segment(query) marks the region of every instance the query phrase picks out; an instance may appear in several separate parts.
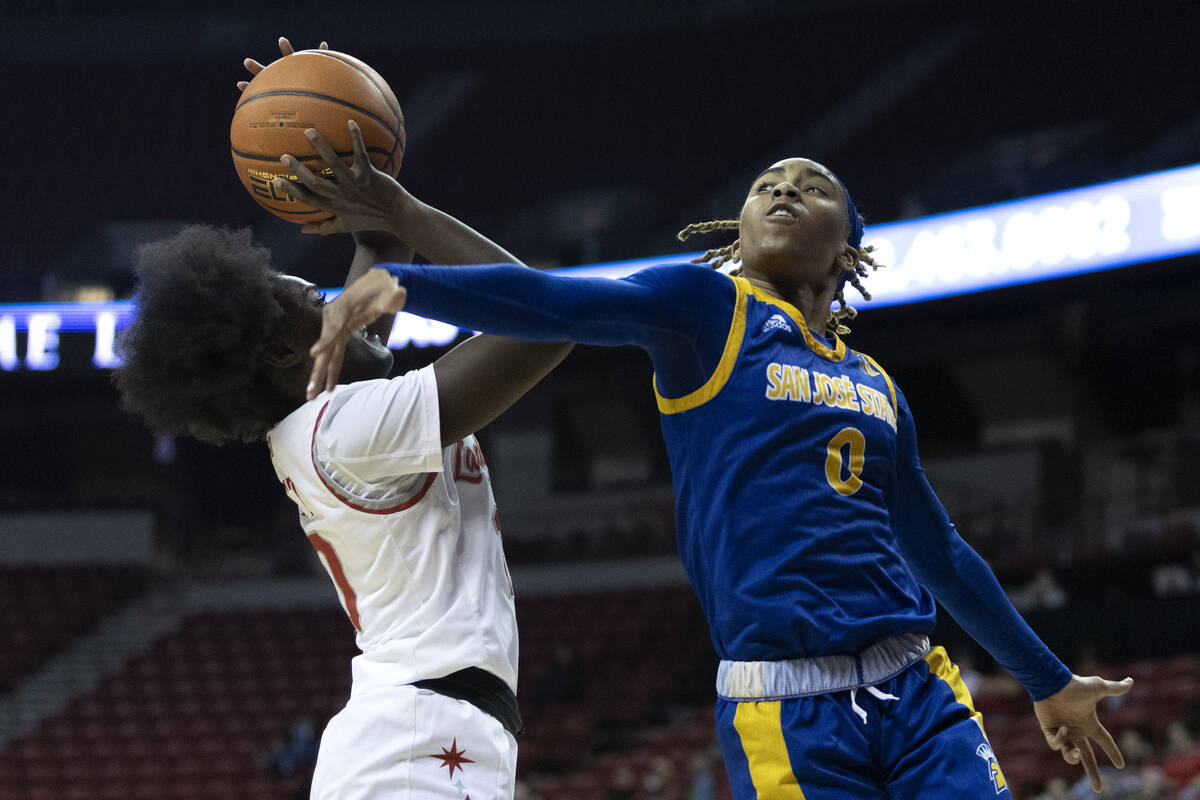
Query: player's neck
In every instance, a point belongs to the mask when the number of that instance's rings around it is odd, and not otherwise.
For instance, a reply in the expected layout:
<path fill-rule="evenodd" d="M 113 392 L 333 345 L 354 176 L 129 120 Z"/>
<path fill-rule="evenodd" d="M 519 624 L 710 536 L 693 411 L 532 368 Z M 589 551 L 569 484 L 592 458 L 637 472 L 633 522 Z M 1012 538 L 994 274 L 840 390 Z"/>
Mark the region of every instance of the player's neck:
<path fill-rule="evenodd" d="M 747 275 L 747 279 L 758 289 L 773 297 L 784 301 L 795 307 L 803 317 L 808 328 L 816 336 L 822 338 L 826 336 L 826 321 L 836 288 L 824 287 L 818 289 L 806 284 L 791 286 L 781 286 L 776 282 L 765 278 Z"/>

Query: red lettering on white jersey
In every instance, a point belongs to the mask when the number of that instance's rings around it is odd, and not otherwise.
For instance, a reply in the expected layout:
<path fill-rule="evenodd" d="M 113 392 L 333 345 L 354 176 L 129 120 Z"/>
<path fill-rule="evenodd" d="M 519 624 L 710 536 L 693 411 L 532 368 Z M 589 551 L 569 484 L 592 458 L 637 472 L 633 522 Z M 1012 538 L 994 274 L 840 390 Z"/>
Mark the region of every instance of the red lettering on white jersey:
<path fill-rule="evenodd" d="M 311 509 L 300 495 L 298 490 L 293 480 L 288 476 L 283 482 L 287 496 L 296 504 L 303 519 L 312 520 L 315 516 L 315 512 Z"/>
<path fill-rule="evenodd" d="M 479 444 L 473 439 L 469 446 L 461 439 L 456 446 L 454 480 L 462 480 L 472 483 L 480 483 L 483 479 L 482 469 L 486 465 Z"/>

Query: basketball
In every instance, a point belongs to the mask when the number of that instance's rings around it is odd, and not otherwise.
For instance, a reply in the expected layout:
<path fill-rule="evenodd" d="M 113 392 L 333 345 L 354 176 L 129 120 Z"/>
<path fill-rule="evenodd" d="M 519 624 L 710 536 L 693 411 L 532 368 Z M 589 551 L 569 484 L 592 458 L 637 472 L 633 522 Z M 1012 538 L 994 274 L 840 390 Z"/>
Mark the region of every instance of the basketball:
<path fill-rule="evenodd" d="M 332 215 L 304 204 L 274 187 L 272 180 L 280 176 L 295 180 L 278 159 L 288 152 L 317 174 L 329 176 L 330 171 L 303 132 L 314 127 L 348 165 L 354 158 L 347 122 L 352 119 L 359 125 L 372 165 L 394 177 L 399 171 L 405 147 L 404 117 L 398 102 L 383 77 L 361 61 L 346 54 L 327 50 L 305 50 L 277 59 L 256 75 L 243 92 L 236 107 L 230 129 L 231 156 L 241 182 L 257 203 L 276 216 L 299 224 L 327 219 Z"/>

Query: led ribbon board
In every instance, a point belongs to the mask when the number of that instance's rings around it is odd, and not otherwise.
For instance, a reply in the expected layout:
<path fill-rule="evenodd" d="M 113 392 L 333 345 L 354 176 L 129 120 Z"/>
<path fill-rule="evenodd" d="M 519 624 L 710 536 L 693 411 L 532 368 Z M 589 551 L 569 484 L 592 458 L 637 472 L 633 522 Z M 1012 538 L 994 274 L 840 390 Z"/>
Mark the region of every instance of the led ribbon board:
<path fill-rule="evenodd" d="M 895 223 L 868 225 L 863 245 L 875 245 L 875 259 L 887 267 L 870 275 L 869 288 L 874 298 L 870 303 L 854 302 L 860 308 L 903 304 L 1152 261 L 1200 252 L 1200 164 L 1118 181 Z M 115 333 L 127 325 L 134 311 L 129 300 L 101 303 L 0 304 L 0 370 L 49 370 L 59 366 L 58 335 L 63 332 L 85 332 L 94 335 L 92 365 L 100 369 L 116 366 Z M 464 332 L 453 326 L 400 313 L 387 345 L 392 348 L 444 346 Z M 694 253 L 553 270 L 562 275 L 619 278 L 655 264 L 686 261 L 699 254 Z"/>

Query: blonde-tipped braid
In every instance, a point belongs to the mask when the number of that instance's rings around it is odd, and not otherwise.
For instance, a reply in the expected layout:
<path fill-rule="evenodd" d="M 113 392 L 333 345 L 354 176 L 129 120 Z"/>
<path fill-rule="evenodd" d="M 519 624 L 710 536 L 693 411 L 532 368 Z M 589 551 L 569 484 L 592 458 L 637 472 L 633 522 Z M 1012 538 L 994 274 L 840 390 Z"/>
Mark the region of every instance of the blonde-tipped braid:
<path fill-rule="evenodd" d="M 715 269 L 732 260 L 737 260 L 740 255 L 740 242 L 736 240 L 732 243 L 724 247 L 709 250 L 699 257 L 694 259 L 690 263 L 709 263 Z M 677 234 L 677 239 L 682 242 L 687 240 L 691 235 L 721 230 L 738 230 L 740 226 L 739 220 L 727 219 L 698 223 L 694 223 L 687 226 Z"/>
<path fill-rule="evenodd" d="M 881 267 L 870 254 L 875 248 L 871 246 L 858 248 L 858 258 L 850 270 L 846 282 L 853 286 L 865 300 L 870 301 L 872 296 L 860 280 Z M 839 288 L 835 294 L 839 308 L 830 310 L 825 329 L 831 333 L 843 334 L 850 333 L 850 329 L 842 321 L 856 318 L 857 311 L 845 301 L 843 288 Z M 709 263 L 715 269 L 730 261 L 739 259 L 740 241 L 735 240 L 731 245 L 706 251 L 703 255 L 693 259 L 692 263 Z M 686 241 L 691 235 L 722 230 L 738 230 L 739 220 L 726 219 L 688 225 L 676 235 L 680 241 Z"/>

